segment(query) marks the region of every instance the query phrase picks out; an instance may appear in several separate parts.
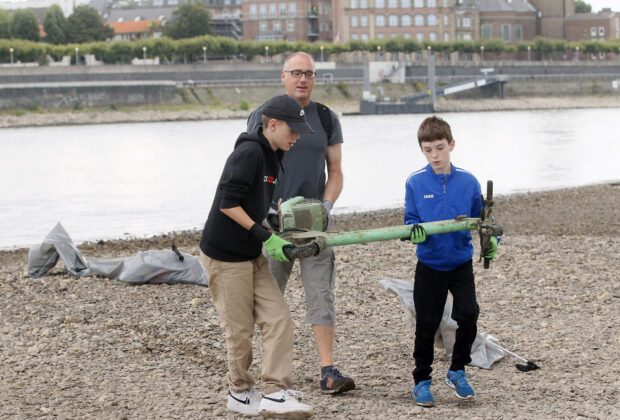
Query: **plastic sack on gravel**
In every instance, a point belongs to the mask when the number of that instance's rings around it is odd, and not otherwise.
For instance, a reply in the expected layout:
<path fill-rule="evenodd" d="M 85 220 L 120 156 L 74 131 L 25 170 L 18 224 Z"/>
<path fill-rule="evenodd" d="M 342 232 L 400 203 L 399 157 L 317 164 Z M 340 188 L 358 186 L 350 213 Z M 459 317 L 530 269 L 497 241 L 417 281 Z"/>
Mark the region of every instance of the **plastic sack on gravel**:
<path fill-rule="evenodd" d="M 54 267 L 60 257 L 68 271 L 75 276 L 80 277 L 99 275 L 131 284 L 173 284 L 182 283 L 208 286 L 208 278 L 197 257 L 182 252 L 183 262 L 173 250 L 152 250 L 140 252 L 135 256 L 105 260 L 95 260 L 89 263 L 73 244 L 70 236 L 59 222 L 46 237 L 43 242 L 30 248 L 28 256 L 28 272 L 31 277 L 41 277 Z"/>
<path fill-rule="evenodd" d="M 472 346 L 471 355 L 472 362 L 468 365 L 486 369 L 490 369 L 492 364 L 504 357 L 504 352 L 493 345 L 493 343 L 499 344 L 498 340 L 489 334 L 478 332 L 475 340 Z M 398 297 L 403 308 L 409 317 L 412 327 L 415 333 L 415 310 L 413 298 L 413 290 L 414 286 L 412 283 L 396 279 L 383 279 L 378 282 L 385 290 L 394 294 Z M 445 349 L 447 357 L 451 358 L 456 335 L 457 323 L 451 317 L 452 305 L 452 301 L 448 299 L 445 306 L 441 322 L 435 338 L 435 344 L 440 347 Z"/>

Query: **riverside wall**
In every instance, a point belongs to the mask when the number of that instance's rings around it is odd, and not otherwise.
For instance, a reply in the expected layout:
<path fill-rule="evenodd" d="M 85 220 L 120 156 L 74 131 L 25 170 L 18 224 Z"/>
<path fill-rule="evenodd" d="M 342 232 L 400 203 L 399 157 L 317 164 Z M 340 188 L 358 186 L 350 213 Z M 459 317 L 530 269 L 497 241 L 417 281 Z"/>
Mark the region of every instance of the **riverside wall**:
<path fill-rule="evenodd" d="M 0 109 L 67 108 L 86 107 L 195 104 L 230 107 L 259 104 L 269 97 L 283 92 L 279 79 L 280 63 L 252 63 L 230 62 L 187 65 L 135 66 L 119 65 L 52 67 L 22 67 L 0 68 Z M 488 62 L 482 63 L 439 64 L 436 68 L 438 86 L 481 76 L 481 70 L 492 68 L 494 74 L 506 79 L 505 94 L 506 98 L 524 96 L 546 96 L 619 95 L 617 86 L 620 81 L 620 63 L 608 62 L 582 63 L 552 62 Z M 361 100 L 363 91 L 363 70 L 360 64 L 337 63 L 333 69 L 320 71 L 312 98 L 328 104 Z M 378 99 L 393 101 L 407 95 L 426 90 L 426 67 L 422 64 L 409 63 L 406 67 L 406 83 L 376 83 L 371 86 L 372 93 L 378 95 Z M 497 92 L 492 88 L 461 93 L 450 97 L 471 99 L 495 96 Z"/>

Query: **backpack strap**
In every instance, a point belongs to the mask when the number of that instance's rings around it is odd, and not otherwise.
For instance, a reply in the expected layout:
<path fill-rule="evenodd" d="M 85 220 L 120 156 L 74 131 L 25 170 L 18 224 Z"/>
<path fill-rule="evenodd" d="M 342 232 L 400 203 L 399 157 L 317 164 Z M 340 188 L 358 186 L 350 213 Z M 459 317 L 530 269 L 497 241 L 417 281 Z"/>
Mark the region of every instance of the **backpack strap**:
<path fill-rule="evenodd" d="M 328 139 L 331 138 L 333 127 L 333 123 L 330 109 L 325 105 L 315 101 L 317 108 L 317 112 L 322 126 L 327 135 Z"/>

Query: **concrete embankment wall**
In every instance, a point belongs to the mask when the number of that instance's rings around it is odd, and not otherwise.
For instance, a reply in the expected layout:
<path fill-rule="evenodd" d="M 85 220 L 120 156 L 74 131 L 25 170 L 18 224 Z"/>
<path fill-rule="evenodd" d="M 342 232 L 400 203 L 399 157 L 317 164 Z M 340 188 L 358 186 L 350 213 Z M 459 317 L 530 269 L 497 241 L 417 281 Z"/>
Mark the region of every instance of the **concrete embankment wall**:
<path fill-rule="evenodd" d="M 228 107 L 254 106 L 274 95 L 282 93 L 282 86 L 279 82 L 280 65 L 236 64 L 211 64 L 207 67 L 194 65 L 140 67 L 134 66 L 73 66 L 66 68 L 50 67 L 0 69 L 0 109 L 21 109 L 194 104 Z M 494 65 L 494 73 L 506 78 L 505 93 L 506 98 L 522 96 L 619 95 L 618 89 L 612 88 L 612 82 L 620 79 L 620 65 L 612 63 L 583 64 L 572 66 L 568 63 L 533 63 L 529 65 L 519 64 Z M 363 88 L 361 77 L 362 70 L 359 65 L 343 65 L 339 63 L 333 73 L 335 83 L 327 84 L 319 77 L 312 96 L 315 100 L 329 104 L 361 100 Z M 407 70 L 407 83 L 397 84 L 386 82 L 372 85 L 371 90 L 381 100 L 395 100 L 427 89 L 423 66 L 409 66 Z M 437 87 L 480 75 L 480 65 L 438 66 Z M 497 95 L 496 89 L 484 89 L 461 93 L 448 98 L 467 98 L 490 97 Z"/>

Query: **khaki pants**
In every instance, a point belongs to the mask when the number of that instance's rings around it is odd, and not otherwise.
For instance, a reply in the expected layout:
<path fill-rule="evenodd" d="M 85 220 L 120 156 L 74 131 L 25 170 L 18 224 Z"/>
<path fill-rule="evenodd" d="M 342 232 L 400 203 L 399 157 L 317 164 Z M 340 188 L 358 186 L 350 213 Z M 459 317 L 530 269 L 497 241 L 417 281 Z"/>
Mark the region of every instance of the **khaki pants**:
<path fill-rule="evenodd" d="M 267 262 L 262 255 L 252 261 L 238 262 L 225 262 L 210 258 L 201 252 L 200 258 L 209 280 L 209 286 L 215 306 L 221 320 L 221 326 L 224 332 L 227 349 L 228 371 L 228 383 L 234 392 L 244 391 L 254 386 L 255 380 L 248 372 L 253 360 L 252 347 L 252 339 L 254 331 L 254 324 L 258 325 L 262 338 L 262 368 L 263 392 L 267 394 L 288 388 L 292 378 L 293 336 L 293 325 L 288 306 L 269 270 Z"/>

